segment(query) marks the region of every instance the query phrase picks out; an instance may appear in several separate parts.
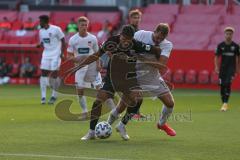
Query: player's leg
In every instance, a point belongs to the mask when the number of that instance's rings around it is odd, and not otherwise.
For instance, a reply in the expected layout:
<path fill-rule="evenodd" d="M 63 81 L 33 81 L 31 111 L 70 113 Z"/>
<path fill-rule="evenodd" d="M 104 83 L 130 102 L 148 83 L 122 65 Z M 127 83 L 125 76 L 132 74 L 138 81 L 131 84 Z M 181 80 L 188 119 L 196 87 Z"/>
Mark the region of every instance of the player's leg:
<path fill-rule="evenodd" d="M 109 98 L 109 93 L 107 91 L 103 90 L 99 90 L 97 95 L 97 99 L 94 102 L 92 106 L 90 121 L 90 128 L 88 132 L 85 136 L 80 139 L 82 140 L 86 140 L 95 139 L 95 126 L 96 126 L 101 115 L 102 108 L 102 104 L 105 100 Z"/>
<path fill-rule="evenodd" d="M 49 81 L 48 76 L 50 72 L 50 61 L 47 59 L 42 58 L 40 67 L 41 71 L 40 82 L 41 98 L 41 104 L 45 104 L 46 102 L 46 98 L 47 86 L 49 85 Z"/>
<path fill-rule="evenodd" d="M 136 115 L 138 115 L 140 107 L 141 107 L 143 100 L 144 99 L 139 99 L 136 105 L 137 106 L 132 107 L 128 107 L 126 112 L 122 119 L 121 118 L 121 122 L 125 125 L 127 125 L 127 124 L 132 118 L 133 117 Z"/>
<path fill-rule="evenodd" d="M 163 102 L 163 104 L 162 111 L 159 122 L 158 121 L 157 127 L 162 130 L 166 132 L 169 136 L 175 136 L 176 134 L 175 130 L 173 129 L 166 123 L 168 118 L 170 117 L 173 111 L 174 105 L 174 100 L 172 95 L 171 92 L 168 92 L 160 96 L 157 97 Z"/>
<path fill-rule="evenodd" d="M 75 82 L 77 91 L 78 99 L 79 104 L 82 109 L 83 115 L 83 116 L 87 116 L 87 111 L 88 113 L 87 106 L 86 97 L 84 95 L 84 88 L 88 87 L 87 86 L 87 82 L 84 81 L 84 76 L 85 78 L 86 72 L 88 70 L 82 69 L 78 70 L 75 74 Z"/>
<path fill-rule="evenodd" d="M 134 110 L 134 108 L 136 113 L 138 109 L 135 107 L 141 97 L 141 92 L 139 91 L 134 91 L 129 94 L 123 94 L 123 95 L 116 109 L 112 111 L 110 115 L 108 120 L 110 121 L 110 117 L 116 117 L 125 110 L 126 107 L 131 108 Z M 124 139 L 122 140 L 129 140 L 130 138 L 127 133 L 126 131 L 125 124 L 121 121 L 117 124 L 116 129 L 118 133 L 119 131 L 120 136 Z M 114 122 L 109 122 L 112 123 Z"/>
<path fill-rule="evenodd" d="M 61 59 L 62 58 L 59 57 L 51 59 L 50 63 L 51 67 L 51 72 L 52 70 L 51 75 L 51 81 L 54 82 L 52 83 L 57 82 L 58 72 L 61 62 Z M 53 88 L 55 87 L 50 87 L 52 88 L 52 92 L 51 97 L 48 103 L 49 104 L 54 104 L 57 99 L 57 91 Z"/>
<path fill-rule="evenodd" d="M 228 77 L 220 78 L 220 89 L 222 104 L 222 106 L 220 110 L 223 111 L 227 111 L 228 107 L 228 103 L 231 92 L 231 83 L 232 77 L 230 76 L 226 76 Z"/>
<path fill-rule="evenodd" d="M 93 85 L 98 91 L 101 87 L 102 89 L 102 83 L 103 85 L 102 81 L 102 78 L 100 73 L 99 71 L 96 77 L 96 79 L 93 83 Z M 111 110 L 115 108 L 116 106 L 113 100 L 114 97 L 112 95 L 112 97 L 107 99 L 105 102 L 106 106 Z"/>

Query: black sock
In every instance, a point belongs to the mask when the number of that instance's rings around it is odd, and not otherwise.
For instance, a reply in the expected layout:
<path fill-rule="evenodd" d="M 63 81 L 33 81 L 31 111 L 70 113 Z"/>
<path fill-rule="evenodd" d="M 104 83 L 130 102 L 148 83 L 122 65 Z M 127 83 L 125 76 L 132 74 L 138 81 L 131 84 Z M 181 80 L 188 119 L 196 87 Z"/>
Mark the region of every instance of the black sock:
<path fill-rule="evenodd" d="M 231 89 L 231 84 L 226 84 L 228 85 L 221 85 L 221 95 L 222 103 L 228 103 L 229 97 L 230 97 Z"/>
<path fill-rule="evenodd" d="M 101 101 L 96 100 L 93 104 L 91 114 L 90 128 L 91 130 L 95 130 L 95 126 L 97 125 L 99 118 L 101 115 L 102 104 Z"/>
<path fill-rule="evenodd" d="M 128 107 L 126 112 L 124 116 L 121 121 L 122 123 L 126 125 L 127 124 L 130 119 L 131 121 L 131 117 L 132 118 L 134 114 L 139 113 L 139 110 L 142 103 L 142 100 L 139 100 L 137 104 L 133 107 Z"/>

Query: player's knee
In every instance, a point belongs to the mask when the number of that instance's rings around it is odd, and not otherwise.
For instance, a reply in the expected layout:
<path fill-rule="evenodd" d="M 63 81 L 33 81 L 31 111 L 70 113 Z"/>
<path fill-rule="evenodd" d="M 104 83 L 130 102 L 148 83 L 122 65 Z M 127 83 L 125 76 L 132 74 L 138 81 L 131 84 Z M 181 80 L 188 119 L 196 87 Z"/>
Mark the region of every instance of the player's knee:
<path fill-rule="evenodd" d="M 102 102 L 99 100 L 95 100 L 92 107 L 93 109 L 99 107 L 103 106 L 102 105 Z"/>
<path fill-rule="evenodd" d="M 49 72 L 45 70 L 41 70 L 41 76 L 46 77 L 48 76 Z"/>
<path fill-rule="evenodd" d="M 167 107 L 172 108 L 173 108 L 175 104 L 174 100 L 172 100 L 168 103 Z"/>

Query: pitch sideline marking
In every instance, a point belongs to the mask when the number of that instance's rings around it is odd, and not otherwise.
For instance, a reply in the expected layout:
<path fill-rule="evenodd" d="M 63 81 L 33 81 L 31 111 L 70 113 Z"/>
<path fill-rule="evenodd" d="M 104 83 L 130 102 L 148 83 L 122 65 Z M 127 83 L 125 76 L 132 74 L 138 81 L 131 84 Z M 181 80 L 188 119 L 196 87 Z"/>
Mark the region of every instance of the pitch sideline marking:
<path fill-rule="evenodd" d="M 27 157 L 40 158 L 38 157 L 47 158 L 55 158 L 70 159 L 77 159 L 92 160 L 127 160 L 125 159 L 120 159 L 104 158 L 90 157 L 72 156 L 66 156 L 56 155 L 52 155 L 36 154 L 32 154 L 16 153 L 0 153 L 0 156 L 13 157 Z"/>

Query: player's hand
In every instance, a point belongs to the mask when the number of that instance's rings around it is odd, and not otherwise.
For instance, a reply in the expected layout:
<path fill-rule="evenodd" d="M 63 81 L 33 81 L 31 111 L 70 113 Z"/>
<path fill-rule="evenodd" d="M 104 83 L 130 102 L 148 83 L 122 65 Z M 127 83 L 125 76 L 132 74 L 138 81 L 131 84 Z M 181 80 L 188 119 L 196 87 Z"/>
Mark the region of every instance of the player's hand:
<path fill-rule="evenodd" d="M 219 74 L 219 70 L 216 66 L 215 71 L 218 75 Z"/>
<path fill-rule="evenodd" d="M 60 55 L 60 58 L 63 59 L 65 58 L 63 51 Z"/>
<path fill-rule="evenodd" d="M 36 44 L 36 48 L 39 48 L 43 45 L 40 44 Z"/>

